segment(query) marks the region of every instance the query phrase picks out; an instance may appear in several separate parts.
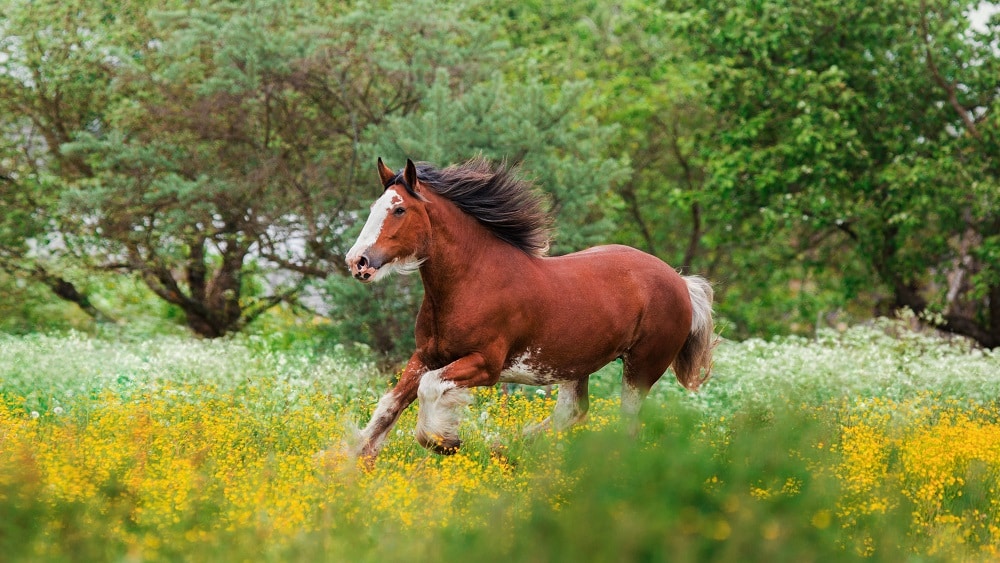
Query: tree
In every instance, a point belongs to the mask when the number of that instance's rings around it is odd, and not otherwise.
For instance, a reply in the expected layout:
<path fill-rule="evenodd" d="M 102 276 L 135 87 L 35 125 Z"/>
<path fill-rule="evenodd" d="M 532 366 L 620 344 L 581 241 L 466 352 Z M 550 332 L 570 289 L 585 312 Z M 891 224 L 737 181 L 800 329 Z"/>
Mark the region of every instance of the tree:
<path fill-rule="evenodd" d="M 831 292 L 820 293 L 800 291 L 790 294 L 787 287 L 811 287 L 814 269 L 801 264 L 803 256 L 787 256 L 778 245 L 746 245 L 747 234 L 739 234 L 744 223 L 728 220 L 723 206 L 717 206 L 706 189 L 707 173 L 701 150 L 703 132 L 716 128 L 716 111 L 706 102 L 709 74 L 706 63 L 688 43 L 687 36 L 671 34 L 678 21 L 690 17 L 644 1 L 601 3 L 583 1 L 567 3 L 523 2 L 494 8 L 506 18 L 506 34 L 519 49 L 514 65 L 528 68 L 545 83 L 572 77 L 589 81 L 581 102 L 600 124 L 615 124 L 602 149 L 629 164 L 630 172 L 614 183 L 602 202 L 607 219 L 593 241 L 626 243 L 656 255 L 684 271 L 707 276 L 715 285 L 718 311 L 727 337 L 810 330 L 819 311 L 840 307 L 845 299 Z M 759 268 L 760 262 L 784 262 L 784 267 Z"/>
<path fill-rule="evenodd" d="M 984 346 L 1000 346 L 1000 271 L 996 250 L 1000 180 L 998 176 L 998 58 L 994 47 L 1000 38 L 997 20 L 983 32 L 971 32 L 965 15 L 973 3 L 909 1 L 890 5 L 865 2 L 769 2 L 735 0 L 717 3 L 676 5 L 679 34 L 689 37 L 693 50 L 712 65 L 708 101 L 720 118 L 720 128 L 705 135 L 703 156 L 710 178 L 708 187 L 727 222 L 752 226 L 738 231 L 756 233 L 754 240 L 768 244 L 780 239 L 799 254 L 808 253 L 837 268 L 856 259 L 865 265 L 888 292 L 887 306 L 941 313 L 942 328 L 977 339 Z M 846 280 L 844 287 L 861 285 L 863 280 Z"/>
<path fill-rule="evenodd" d="M 80 242 L 74 255 L 91 268 L 137 275 L 162 299 L 178 307 L 192 331 L 209 338 L 239 330 L 274 304 L 293 297 L 307 280 L 341 270 L 348 228 L 358 221 L 358 181 L 360 134 L 393 113 L 413 110 L 438 67 L 477 67 L 483 27 L 456 17 L 459 8 L 423 2 L 403 5 L 364 2 L 330 8 L 304 0 L 300 2 L 214 3 L 206 6 L 126 4 L 120 14 L 90 2 L 39 8 L 29 1 L 12 5 L 5 14 L 5 26 L 11 30 L 3 79 L 10 145 L 38 155 L 27 159 L 37 170 L 33 180 L 46 205 L 18 206 L 40 218 L 32 232 L 11 232 L 6 249 L 10 255 L 32 241 L 57 239 L 55 258 L 67 259 L 69 242 Z M 411 34 L 394 34 L 399 22 L 409 22 Z M 37 129 L 40 142 L 26 144 Z"/>
<path fill-rule="evenodd" d="M 615 125 L 602 134 L 602 151 L 630 165 L 612 184 L 601 205 L 613 208 L 594 241 L 614 240 L 645 249 L 688 271 L 700 257 L 704 228 L 698 196 L 704 177 L 690 144 L 691 136 L 709 120 L 705 106 L 698 100 L 702 78 L 698 63 L 685 56 L 684 43 L 669 36 L 669 14 L 647 2 L 633 1 L 607 4 L 582 1 L 567 3 L 525 2 L 510 6 L 496 5 L 496 9 L 507 16 L 506 34 L 523 50 L 518 65 L 531 68 L 533 76 L 543 75 L 542 82 L 556 82 L 572 77 L 586 79 L 580 102 L 599 123 Z"/>
<path fill-rule="evenodd" d="M 42 3 L 13 1 L 0 10 L 0 268 L 11 275 L 40 282 L 59 297 L 77 304 L 84 312 L 101 321 L 109 317 L 93 303 L 79 273 L 91 262 L 87 241 L 62 212 L 61 200 L 71 181 L 91 175 L 91 169 L 82 159 L 52 149 L 70 141 L 73 133 L 99 121 L 102 109 L 110 103 L 109 90 L 113 67 L 101 35 L 116 24 L 135 25 L 134 14 L 142 8 L 143 2 L 124 2 L 111 13 L 102 8 L 83 10 L 81 3 Z M 127 46 L 134 38 L 123 34 L 118 38 Z"/>
<path fill-rule="evenodd" d="M 301 279 L 277 280 L 265 296 L 249 293 L 246 278 L 256 269 L 267 268 L 266 260 L 297 226 L 293 212 L 309 217 L 307 242 L 314 243 L 325 226 L 338 212 L 336 205 L 320 216 L 313 205 L 333 201 L 343 185 L 336 182 L 330 162 L 317 158 L 324 149 L 340 155 L 335 146 L 345 132 L 345 117 L 312 104 L 310 57 L 318 50 L 316 36 L 299 32 L 307 17 L 293 7 L 260 3 L 250 9 L 219 5 L 208 11 L 162 12 L 154 18 L 159 39 L 116 68 L 116 100 L 100 126 L 78 132 L 60 150 L 86 162 L 93 174 L 74 183 L 75 191 L 67 201 L 76 217 L 94 217 L 92 234 L 105 244 L 106 266 L 138 274 L 156 295 L 183 310 L 188 327 L 201 336 L 214 337 L 239 330 L 271 306 L 294 295 Z"/>

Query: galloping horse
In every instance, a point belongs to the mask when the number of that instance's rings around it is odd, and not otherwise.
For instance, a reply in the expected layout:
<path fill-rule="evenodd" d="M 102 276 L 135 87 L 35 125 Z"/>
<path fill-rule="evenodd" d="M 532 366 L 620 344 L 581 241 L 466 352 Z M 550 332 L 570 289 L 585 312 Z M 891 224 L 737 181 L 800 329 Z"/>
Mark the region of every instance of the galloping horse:
<path fill-rule="evenodd" d="M 469 388 L 507 382 L 535 385 L 560 384 L 554 413 L 538 427 L 563 429 L 584 419 L 588 408 L 588 377 L 615 358 L 623 359 L 622 413 L 634 419 L 650 388 L 672 364 L 677 380 L 693 391 L 710 375 L 714 342 L 711 285 L 699 276 L 683 277 L 658 258 L 624 245 L 601 246 L 559 257 L 547 257 L 550 220 L 538 195 L 509 169 L 476 158 L 461 165 L 440 169 L 408 160 L 404 169 L 396 174 L 378 159 L 378 171 L 384 191 L 377 199 L 359 237 L 346 258 L 353 277 L 368 284 L 395 272 L 420 272 L 425 291 L 416 324 L 416 349 L 395 387 L 382 397 L 362 435 L 358 453 L 371 464 L 403 409 L 420 398 L 416 438 L 421 445 L 443 455 L 453 453 L 460 447 L 458 429 L 462 408 L 473 401 Z"/>

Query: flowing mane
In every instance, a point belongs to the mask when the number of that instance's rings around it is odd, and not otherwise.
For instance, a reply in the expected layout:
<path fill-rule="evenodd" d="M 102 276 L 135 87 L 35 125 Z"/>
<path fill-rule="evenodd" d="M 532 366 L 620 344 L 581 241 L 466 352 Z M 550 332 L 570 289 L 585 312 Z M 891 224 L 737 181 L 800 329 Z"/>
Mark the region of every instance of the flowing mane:
<path fill-rule="evenodd" d="M 428 163 L 417 163 L 417 177 L 422 184 L 456 204 L 459 208 L 476 219 L 500 239 L 533 256 L 543 256 L 548 252 L 552 219 L 545 210 L 544 199 L 529 182 L 518 178 L 515 170 L 504 163 L 494 164 L 482 157 L 475 157 L 463 163 L 439 169 Z M 401 172 L 391 183 L 401 182 L 409 192 L 412 188 L 404 183 Z"/>

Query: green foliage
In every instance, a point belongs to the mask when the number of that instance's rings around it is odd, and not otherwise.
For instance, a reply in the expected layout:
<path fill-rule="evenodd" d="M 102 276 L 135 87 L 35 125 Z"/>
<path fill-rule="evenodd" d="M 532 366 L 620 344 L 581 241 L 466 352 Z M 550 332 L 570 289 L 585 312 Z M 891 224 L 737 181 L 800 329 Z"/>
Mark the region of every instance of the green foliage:
<path fill-rule="evenodd" d="M 971 312 L 993 304 L 981 300 L 961 278 L 991 277 L 995 264 L 975 258 L 971 241 L 994 237 L 995 215 L 982 213 L 969 188 L 978 180 L 980 191 L 997 194 L 993 117 L 998 100 L 995 90 L 995 52 L 990 52 L 998 30 L 972 35 L 963 14 L 973 3 L 909 3 L 877 6 L 864 2 L 797 2 L 782 4 L 735 1 L 700 7 L 684 5 L 687 17 L 677 19 L 678 33 L 690 37 L 693 50 L 711 66 L 707 102 L 719 117 L 718 129 L 704 131 L 702 150 L 714 206 L 725 207 L 721 218 L 751 224 L 760 241 L 789 237 L 797 250 L 825 256 L 836 270 L 857 262 L 874 273 L 887 291 L 890 304 L 922 310 L 932 303 L 945 310 L 946 328 L 974 337 L 987 346 L 995 345 L 1000 326 Z"/>
<path fill-rule="evenodd" d="M 903 306 L 940 315 L 942 327 L 994 347 L 1000 337 L 999 121 L 996 95 L 998 16 L 973 30 L 966 16 L 989 8 L 968 2 L 762 2 L 750 0 L 605 3 L 471 0 L 459 2 L 364 0 L 329 5 L 311 0 L 208 3 L 126 1 L 111 5 L 74 0 L 57 4 L 16 0 L 0 6 L 0 271 L 27 284 L 43 310 L 45 290 L 88 314 L 73 326 L 134 318 L 126 303 L 137 279 L 162 301 L 167 328 L 178 320 L 205 337 L 240 331 L 278 304 L 309 318 L 295 303 L 310 285 L 325 295 L 336 327 L 326 336 L 368 342 L 393 358 L 405 355 L 419 291 L 411 280 L 374 291 L 345 285 L 343 259 L 377 190 L 372 164 L 376 155 L 399 167 L 406 157 L 446 166 L 478 154 L 515 163 L 548 195 L 556 220 L 555 254 L 609 241 L 630 244 L 659 256 L 675 267 L 716 280 L 717 309 L 733 337 L 812 332 L 832 315 L 862 318 Z M 26 327 L 50 317 L 20 308 L 8 326 Z M 108 295 L 107 273 L 126 275 L 122 299 Z"/>
<path fill-rule="evenodd" d="M 342 343 L 359 343 L 369 346 L 380 355 L 383 362 L 389 365 L 405 362 L 413 353 L 416 347 L 414 324 L 423 295 L 422 287 L 414 275 L 406 278 L 399 277 L 374 286 L 360 284 L 351 278 L 331 276 L 321 288 L 326 299 L 335 305 L 328 314 L 331 324 L 322 331 L 325 338 Z"/>
<path fill-rule="evenodd" d="M 70 305 L 52 301 L 49 293 L 44 289 L 19 276 L 0 273 L 0 292 L 4 297 L 0 302 L 0 331 L 15 334 L 25 334 L 37 331 L 41 327 L 51 330 L 66 330 L 72 328 L 81 328 L 87 325 L 87 317 Z"/>
<path fill-rule="evenodd" d="M 619 432 L 587 434 L 569 445 L 564 468 L 575 473 L 578 485 L 566 492 L 566 505 L 554 508 L 540 497 L 531 507 L 529 516 L 506 521 L 492 518 L 514 528 L 506 535 L 486 529 L 445 545 L 445 551 L 454 557 L 470 552 L 483 554 L 488 561 L 523 560 L 566 561 L 595 560 L 688 561 L 724 560 L 771 561 L 775 559 L 793 561 L 832 557 L 842 560 L 864 559 L 844 546 L 844 533 L 830 522 L 839 486 L 830 476 L 812 475 L 805 468 L 820 460 L 796 458 L 803 452 L 816 451 L 810 446 L 827 433 L 822 424 L 792 413 L 784 413 L 763 422 L 749 413 L 734 422 L 724 445 L 706 440 L 701 428 L 703 420 L 684 405 L 668 404 L 665 409 L 653 409 L 641 443 Z M 754 483 L 780 490 L 789 481 L 801 487 L 793 494 L 779 494 L 767 499 L 754 498 L 746 484 Z M 904 530 L 897 527 L 899 520 L 893 519 L 881 530 L 880 545 L 890 545 L 904 537 Z M 903 552 L 902 546 L 886 548 L 875 560 L 890 560 Z M 828 520 L 817 526 L 817 515 Z"/>
<path fill-rule="evenodd" d="M 703 179 L 691 145 L 692 133 L 708 124 L 708 116 L 700 99 L 704 73 L 699 62 L 685 56 L 684 40 L 669 35 L 669 13 L 645 2 L 628 2 L 618 5 L 583 2 L 557 4 L 522 3 L 508 9 L 508 33 L 525 48 L 522 64 L 538 74 L 589 80 L 584 99 L 588 112 L 602 123 L 616 124 L 616 129 L 607 133 L 607 152 L 627 159 L 632 173 L 617 180 L 603 203 L 617 225 L 609 234 L 617 241 L 631 244 L 658 255 L 680 268 L 692 268 L 697 261 L 703 270 L 710 261 L 700 256 L 699 242 L 704 233 L 698 201 Z M 537 37 L 545 38 L 540 46 Z"/>

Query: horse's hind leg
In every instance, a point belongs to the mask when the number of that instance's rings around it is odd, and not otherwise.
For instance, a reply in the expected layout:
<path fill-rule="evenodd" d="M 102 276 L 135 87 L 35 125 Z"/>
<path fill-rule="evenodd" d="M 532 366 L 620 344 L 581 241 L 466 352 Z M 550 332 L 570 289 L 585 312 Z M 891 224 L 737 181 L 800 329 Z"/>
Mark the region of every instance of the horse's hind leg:
<path fill-rule="evenodd" d="M 659 380 L 666 371 L 676 354 L 665 354 L 662 349 L 643 349 L 637 347 L 623 354 L 623 380 L 621 396 L 621 409 L 623 421 L 632 435 L 637 434 L 640 426 L 638 416 L 643 402 L 654 383 Z"/>
<path fill-rule="evenodd" d="M 556 405 L 553 414 L 541 422 L 525 428 L 524 434 L 533 434 L 549 430 L 562 431 L 585 420 L 589 407 L 588 376 L 578 380 L 559 383 Z"/>

